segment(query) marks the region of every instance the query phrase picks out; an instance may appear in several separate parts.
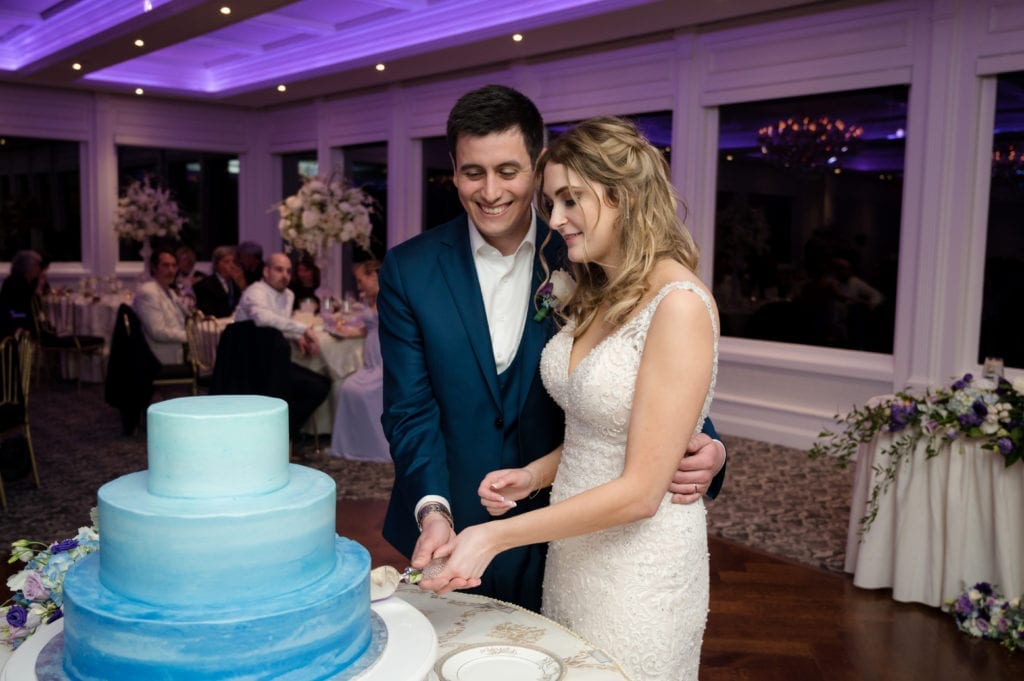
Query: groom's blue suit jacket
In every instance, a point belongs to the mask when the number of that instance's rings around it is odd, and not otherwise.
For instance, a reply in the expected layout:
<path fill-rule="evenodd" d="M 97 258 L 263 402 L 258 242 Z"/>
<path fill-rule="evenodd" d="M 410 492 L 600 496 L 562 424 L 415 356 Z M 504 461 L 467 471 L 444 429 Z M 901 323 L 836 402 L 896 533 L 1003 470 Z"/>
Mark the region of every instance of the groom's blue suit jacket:
<path fill-rule="evenodd" d="M 405 555 L 410 557 L 419 535 L 414 516 L 415 505 L 425 494 L 441 494 L 451 502 L 456 530 L 491 519 L 478 500 L 477 487 L 486 474 L 500 468 L 520 467 L 558 447 L 564 435 L 563 414 L 543 388 L 538 369 L 541 350 L 556 329 L 551 315 L 541 323 L 533 321 L 531 307 L 516 360 L 500 381 L 496 371 L 485 311 L 472 255 L 466 215 L 462 216 L 390 249 L 380 272 L 379 317 L 384 370 L 384 410 L 382 421 L 395 464 L 395 481 L 384 525 L 384 537 Z M 485 574 L 481 593 L 539 610 L 545 546 L 533 546 L 500 553 Z M 563 260 L 561 241 L 554 237 L 544 251 L 549 266 L 555 268 Z M 523 500 L 512 513 L 525 512 L 548 503 L 546 492 L 531 500 Z M 534 290 L 544 279 L 538 255 L 534 257 Z M 550 229 L 538 220 L 538 254 Z M 711 489 L 716 494 L 723 477 L 724 469 Z M 709 422 L 704 430 L 715 436 Z"/>

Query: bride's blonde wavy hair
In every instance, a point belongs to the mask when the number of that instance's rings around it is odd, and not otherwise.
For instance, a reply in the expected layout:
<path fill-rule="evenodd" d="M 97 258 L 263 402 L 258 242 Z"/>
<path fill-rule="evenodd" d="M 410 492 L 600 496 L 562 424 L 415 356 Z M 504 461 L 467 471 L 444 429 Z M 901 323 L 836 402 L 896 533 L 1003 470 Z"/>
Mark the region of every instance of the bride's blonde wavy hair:
<path fill-rule="evenodd" d="M 592 189 L 595 184 L 604 188 L 605 202 L 619 211 L 615 226 L 622 261 L 609 278 L 598 262 L 568 263 L 577 287 L 560 311 L 562 317 L 576 319 L 575 337 L 582 335 L 596 319 L 601 303 L 610 305 L 603 320 L 613 326 L 621 324 L 635 309 L 650 285 L 649 279 L 655 264 L 664 259 L 676 260 L 696 274 L 700 252 L 676 210 L 681 202 L 669 179 L 669 168 L 661 153 L 647 141 L 632 122 L 618 117 L 602 116 L 586 120 L 554 140 L 538 160 L 536 179 L 539 210 L 546 221 L 550 221 L 550 209 L 543 194 L 544 170 L 548 164 L 560 164 L 573 171 Z M 545 272 L 549 271 L 542 252 L 541 257 Z M 591 225 L 600 216 L 586 218 Z"/>

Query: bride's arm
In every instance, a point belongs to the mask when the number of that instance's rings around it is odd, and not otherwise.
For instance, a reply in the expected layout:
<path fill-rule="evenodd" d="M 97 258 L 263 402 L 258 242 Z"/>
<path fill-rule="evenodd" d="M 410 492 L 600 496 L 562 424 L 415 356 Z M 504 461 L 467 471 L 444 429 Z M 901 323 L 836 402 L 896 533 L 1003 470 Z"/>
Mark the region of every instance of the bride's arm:
<path fill-rule="evenodd" d="M 650 326 L 636 381 L 628 435 L 624 468 L 621 477 L 558 503 L 525 514 L 470 527 L 434 555 L 451 554 L 446 570 L 435 580 L 421 584 L 426 588 L 443 591 L 474 586 L 494 555 L 509 548 L 585 534 L 654 516 L 678 465 L 680 451 L 684 450 L 695 428 L 710 382 L 713 359 L 713 330 L 706 306 L 697 295 L 685 290 L 669 293 L 658 307 Z"/>
<path fill-rule="evenodd" d="M 515 502 L 552 485 L 561 457 L 562 447 L 561 445 L 553 451 L 521 468 L 497 470 L 487 474 L 478 487 L 478 494 L 482 504 L 492 516 L 502 515 L 516 506 Z"/>

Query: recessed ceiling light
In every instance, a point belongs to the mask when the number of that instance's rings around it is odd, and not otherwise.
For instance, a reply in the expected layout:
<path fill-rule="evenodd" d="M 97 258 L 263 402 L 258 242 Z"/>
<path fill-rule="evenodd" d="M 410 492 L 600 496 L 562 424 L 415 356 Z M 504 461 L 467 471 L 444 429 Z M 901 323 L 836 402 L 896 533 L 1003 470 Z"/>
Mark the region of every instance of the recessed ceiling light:
<path fill-rule="evenodd" d="M 383 72 L 386 68 L 386 65 L 383 63 L 379 63 L 375 65 L 375 69 L 379 72 Z"/>
<path fill-rule="evenodd" d="M 135 46 L 140 48 L 144 46 L 144 42 L 141 38 L 135 40 L 134 43 Z"/>
<path fill-rule="evenodd" d="M 133 92 L 137 95 L 142 95 L 145 93 L 144 92 L 143 88 L 139 87 L 137 87 Z"/>
<path fill-rule="evenodd" d="M 227 6 L 222 6 L 219 10 L 221 14 L 226 15 L 230 15 L 231 13 L 231 8 Z"/>
<path fill-rule="evenodd" d="M 82 64 L 76 62 L 72 64 L 71 68 L 74 70 L 79 71 L 82 69 Z"/>
<path fill-rule="evenodd" d="M 524 38 L 523 34 L 517 33 L 512 36 L 513 41 L 518 42 L 522 42 Z"/>
<path fill-rule="evenodd" d="M 276 88 L 278 92 L 284 92 L 288 89 L 287 88 L 285 84 L 279 84 Z"/>

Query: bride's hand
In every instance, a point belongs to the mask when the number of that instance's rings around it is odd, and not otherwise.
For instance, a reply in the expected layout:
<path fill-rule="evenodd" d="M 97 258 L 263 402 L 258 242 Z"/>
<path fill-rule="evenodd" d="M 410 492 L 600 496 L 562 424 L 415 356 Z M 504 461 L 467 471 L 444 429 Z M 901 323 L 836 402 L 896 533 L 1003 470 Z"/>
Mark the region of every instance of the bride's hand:
<path fill-rule="evenodd" d="M 474 588 L 480 585 L 482 575 L 497 552 L 493 542 L 492 533 L 487 523 L 466 528 L 453 539 L 434 552 L 434 558 L 446 561 L 444 569 L 434 578 L 420 580 L 419 587 L 440 594 L 444 594 L 453 590 Z"/>
<path fill-rule="evenodd" d="M 533 473 L 527 468 L 505 469 L 491 472 L 485 477 L 478 488 L 478 492 L 481 502 L 491 516 L 500 516 L 516 506 L 516 501 L 525 498 L 533 491 L 534 477 Z"/>

